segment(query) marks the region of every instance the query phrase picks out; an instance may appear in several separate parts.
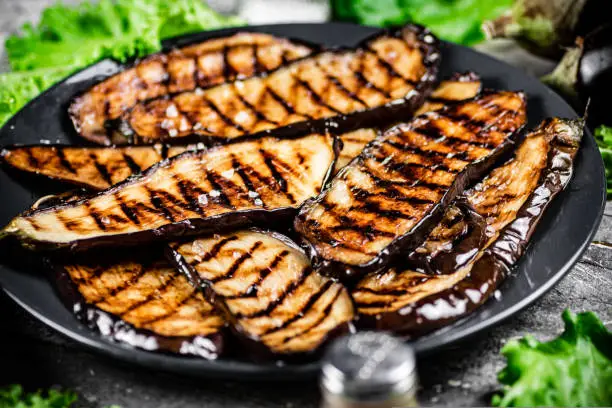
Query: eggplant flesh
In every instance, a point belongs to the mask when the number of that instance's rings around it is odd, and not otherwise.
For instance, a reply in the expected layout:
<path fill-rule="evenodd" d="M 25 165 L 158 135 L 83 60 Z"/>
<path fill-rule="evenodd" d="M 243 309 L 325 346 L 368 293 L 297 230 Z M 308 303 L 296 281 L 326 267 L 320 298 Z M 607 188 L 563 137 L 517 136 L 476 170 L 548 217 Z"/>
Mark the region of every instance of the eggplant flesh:
<path fill-rule="evenodd" d="M 470 99 L 475 97 L 481 92 L 481 80 L 476 74 L 471 73 L 455 74 L 450 78 L 441 82 L 426 100 L 416 114 L 419 115 L 431 111 L 437 110 L 450 103 Z M 343 144 L 334 172 L 336 173 L 345 166 L 362 151 L 364 147 L 378 135 L 378 130 L 374 128 L 361 128 L 354 131 L 344 133 L 339 136 Z M 388 124 L 380 124 L 383 126 Z"/>
<path fill-rule="evenodd" d="M 334 177 L 327 188 L 316 198 L 305 203 L 294 222 L 295 229 L 302 237 L 316 267 L 342 279 L 380 271 L 400 253 L 409 253 L 422 243 L 442 217 L 446 208 L 470 184 L 491 168 L 500 156 L 511 149 L 525 121 L 525 99 L 523 93 L 505 92 L 490 92 L 471 100 L 458 103 L 435 112 L 426 113 L 405 124 L 401 124 L 388 130 L 369 144 L 360 155 Z"/>
<path fill-rule="evenodd" d="M 262 33 L 238 33 L 233 35 L 209 40 L 165 53 L 155 54 L 143 59 L 134 66 L 106 79 L 74 99 L 69 108 L 69 114 L 78 133 L 84 138 L 96 143 L 108 145 L 112 143 L 112 133 L 113 121 L 140 103 L 153 99 L 181 92 L 191 91 L 199 87 L 208 87 L 237 79 L 242 79 L 275 69 L 283 64 L 311 54 L 317 47 L 301 42 L 296 42 Z"/>
<path fill-rule="evenodd" d="M 246 136 L 252 137 L 273 132 L 277 136 L 299 135 L 331 129 L 341 132 L 374 125 L 399 115 L 412 115 L 430 91 L 436 78 L 440 59 L 437 39 L 425 28 L 409 25 L 395 32 L 386 32 L 366 41 L 358 48 L 323 52 L 291 63 L 267 74 L 190 92 L 184 92 L 171 97 L 137 105 L 122 116 L 120 122 L 114 129 L 113 143 L 150 143 L 161 142 L 182 143 L 196 141 L 211 144 L 218 144 Z"/>
<path fill-rule="evenodd" d="M 234 331 L 256 358 L 274 358 L 310 354 L 317 351 L 330 338 L 348 331 L 354 316 L 353 302 L 346 288 L 341 284 L 319 274 L 313 270 L 307 257 L 297 245 L 280 234 L 256 230 L 244 230 L 227 234 L 197 239 L 179 244 L 171 244 L 170 258 L 190 279 L 201 287 L 205 296 L 221 310 Z"/>
<path fill-rule="evenodd" d="M 61 145 L 33 145 L 29 146 L 11 146 L 0 150 L 0 158 L 2 162 L 16 169 L 45 176 L 51 178 L 95 190 L 103 190 L 126 179 L 131 176 L 139 173 L 156 163 L 164 159 L 175 156 L 188 150 L 194 150 L 198 147 L 194 145 L 168 147 L 163 145 L 149 146 L 91 147 L 65 146 Z"/>
<path fill-rule="evenodd" d="M 187 152 L 156 164 L 140 175 L 129 179 L 91 197 L 64 204 L 26 213 L 15 218 L 0 232 L 0 236 L 15 236 L 27 247 L 46 249 L 68 248 L 76 251 L 102 245 L 126 246 L 215 231 L 274 220 L 278 222 L 293 216 L 303 201 L 319 193 L 333 167 L 338 148 L 336 139 L 329 135 L 311 135 L 303 138 L 281 140 L 270 137 L 198 151 Z"/>
<path fill-rule="evenodd" d="M 470 253 L 471 259 L 467 262 L 438 274 L 413 268 L 404 269 L 394 268 L 378 276 L 370 275 L 359 282 L 352 292 L 358 310 L 360 327 L 394 331 L 410 337 L 420 335 L 465 316 L 487 300 L 510 271 L 523 253 L 542 215 L 555 196 L 565 188 L 571 179 L 574 159 L 580 144 L 583 124 L 581 120 L 567 120 L 555 118 L 545 121 L 527 136 L 511 159 L 502 166 L 494 170 L 480 183 L 465 193 L 465 200 L 476 215 L 485 221 L 483 241 L 459 235 L 452 248 L 444 255 L 448 263 L 449 254 L 460 255 Z M 420 256 L 432 251 L 423 250 Z M 428 259 L 436 261 L 436 254 Z"/>
<path fill-rule="evenodd" d="M 188 280 L 163 259 L 156 259 L 150 256 L 124 256 L 107 260 L 79 260 L 75 262 L 53 262 L 58 290 L 69 307 L 84 324 L 117 341 L 148 350 L 159 350 L 214 359 L 223 353 L 225 320 Z"/>

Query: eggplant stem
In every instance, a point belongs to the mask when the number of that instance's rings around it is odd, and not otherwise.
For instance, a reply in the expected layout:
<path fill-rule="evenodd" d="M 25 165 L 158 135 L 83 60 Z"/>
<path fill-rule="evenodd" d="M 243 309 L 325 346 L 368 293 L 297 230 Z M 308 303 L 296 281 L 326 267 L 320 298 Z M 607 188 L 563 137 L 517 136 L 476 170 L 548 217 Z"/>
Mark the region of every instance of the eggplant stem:
<path fill-rule="evenodd" d="M 520 25 L 515 20 L 512 14 L 508 12 L 493 20 L 489 20 L 484 22 L 481 27 L 486 39 L 488 40 L 498 38 L 511 38 L 515 37 L 520 33 L 521 29 Z"/>

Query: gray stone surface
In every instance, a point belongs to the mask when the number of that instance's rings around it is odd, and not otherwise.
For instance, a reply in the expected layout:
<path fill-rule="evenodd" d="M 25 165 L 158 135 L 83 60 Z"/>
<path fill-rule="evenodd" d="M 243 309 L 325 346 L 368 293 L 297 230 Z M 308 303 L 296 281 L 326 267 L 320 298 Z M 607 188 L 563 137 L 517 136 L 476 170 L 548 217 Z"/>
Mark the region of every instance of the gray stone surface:
<path fill-rule="evenodd" d="M 76 390 L 81 396 L 81 407 L 103 407 L 113 403 L 125 408 L 156 407 L 162 408 L 215 407 L 317 407 L 319 398 L 316 384 L 312 382 L 281 384 L 248 383 L 194 380 L 140 369 L 136 367 L 119 364 L 104 357 L 84 351 L 76 343 L 57 334 L 21 310 L 2 294 L 0 300 L 0 384 L 20 383 L 31 389 L 55 385 Z M 496 374 L 504 364 L 498 350 L 508 339 L 530 333 L 541 339 L 548 339 L 560 333 L 562 326 L 560 315 L 564 309 L 570 308 L 574 311 L 592 310 L 600 316 L 608 326 L 612 325 L 612 249 L 598 244 L 593 244 L 579 263 L 560 284 L 533 305 L 489 332 L 463 345 L 418 362 L 422 385 L 418 395 L 423 406 L 480 406 L 489 404 L 491 392 L 497 390 Z M 36 19 L 42 8 L 55 0 L 0 0 L 0 37 L 12 32 L 26 21 Z M 612 204 L 608 204 L 596 241 L 612 242 Z"/>

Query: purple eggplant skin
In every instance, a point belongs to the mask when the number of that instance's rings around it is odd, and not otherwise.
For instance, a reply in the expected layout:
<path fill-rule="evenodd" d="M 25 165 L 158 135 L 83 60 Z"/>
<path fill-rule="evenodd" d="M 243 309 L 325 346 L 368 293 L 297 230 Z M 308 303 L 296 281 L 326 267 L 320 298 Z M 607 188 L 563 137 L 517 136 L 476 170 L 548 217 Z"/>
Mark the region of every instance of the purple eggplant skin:
<path fill-rule="evenodd" d="M 558 121 L 567 128 L 568 132 L 556 134 L 548 153 L 547 164 L 540 176 L 537 186 L 518 211 L 514 220 L 503 228 L 498 237 L 482 254 L 475 262 L 467 276 L 450 288 L 421 299 L 396 312 L 387 313 L 383 316 L 359 316 L 359 328 L 398 328 L 397 333 L 407 338 L 419 337 L 459 319 L 470 313 L 487 301 L 503 281 L 511 272 L 513 267 L 523 254 L 543 214 L 557 195 L 565 189 L 572 177 L 574 159 L 579 148 L 584 125 L 584 120 L 555 119 L 544 120 L 543 126 L 552 121 Z M 438 318 L 428 318 L 420 311 L 424 308 L 439 310 Z M 460 311 L 460 313 L 444 313 L 444 311 Z"/>
<path fill-rule="evenodd" d="M 233 138 L 211 137 L 194 133 L 178 137 L 169 137 L 159 141 L 168 144 L 179 144 L 202 143 L 208 146 L 223 144 L 245 138 L 250 139 L 265 136 L 274 136 L 279 138 L 300 136 L 311 133 L 324 133 L 331 129 L 337 134 L 354 130 L 365 127 L 375 127 L 383 123 L 390 123 L 400 118 L 411 117 L 422 105 L 437 81 L 441 57 L 438 38 L 425 27 L 415 24 L 408 24 L 398 29 L 392 30 L 383 30 L 363 40 L 355 49 L 368 48 L 368 43 L 379 37 L 387 36 L 401 38 L 403 33 L 407 31 L 415 34 L 419 42 L 419 48 L 426 71 L 414 88 L 403 98 L 389 102 L 378 107 L 344 115 L 340 114 L 328 118 L 307 120 L 272 129 L 255 132 Z M 122 116 L 119 124 L 113 124 L 114 134 L 111 138 L 114 144 L 149 144 L 149 141 L 139 141 L 137 133 Z M 323 52 L 343 52 L 355 50 L 347 47 L 337 47 Z M 265 77 L 278 70 L 282 69 L 287 65 L 283 65 L 273 70 L 253 77 Z M 294 63 L 319 55 L 313 54 L 291 62 Z"/>
<path fill-rule="evenodd" d="M 486 157 L 475 161 L 467 165 L 463 171 L 459 174 L 442 198 L 409 232 L 395 238 L 375 257 L 368 262 L 357 265 L 352 265 L 334 260 L 325 259 L 320 256 L 314 244 L 304 236 L 305 224 L 305 212 L 311 204 L 321 200 L 332 185 L 330 181 L 320 195 L 306 201 L 294 221 L 294 228 L 300 234 L 299 243 L 304 248 L 314 267 L 322 273 L 340 280 L 347 284 L 352 284 L 366 274 L 380 272 L 397 261 L 404 254 L 409 253 L 423 243 L 430 233 L 441 220 L 447 207 L 457 198 L 472 184 L 478 180 L 490 170 L 494 164 L 511 152 L 523 136 L 522 131 L 526 121 L 526 95 L 520 90 L 517 95 L 523 102 L 520 124 L 509 136 Z M 478 100 L 496 92 L 492 90 L 486 90 L 472 100 Z M 378 137 L 368 144 L 364 151 L 370 146 L 375 146 L 378 142 Z M 397 125 L 386 130 L 386 132 L 393 132 L 402 125 Z M 353 161 L 361 159 L 357 157 Z"/>
<path fill-rule="evenodd" d="M 239 320 L 229 308 L 223 296 L 219 295 L 213 288 L 213 283 L 201 277 L 190 263 L 171 245 L 167 245 L 164 249 L 166 257 L 187 279 L 193 286 L 199 288 L 205 299 L 209 302 L 220 312 L 227 322 L 233 338 L 240 345 L 241 350 L 231 353 L 256 362 L 280 361 L 284 363 L 296 364 L 308 362 L 320 358 L 326 347 L 330 342 L 339 337 L 355 331 L 355 316 L 350 320 L 339 325 L 327 333 L 319 345 L 314 349 L 306 351 L 293 353 L 282 353 L 276 352 L 267 346 L 256 336 L 241 329 Z M 278 232 L 257 228 L 251 228 L 247 231 L 265 234 L 286 244 L 290 248 L 302 251 L 300 247 L 288 237 Z M 356 308 L 353 299 L 349 296 L 350 301 L 354 311 Z"/>
<path fill-rule="evenodd" d="M 79 240 L 59 245 L 53 242 L 32 240 L 26 237 L 17 237 L 26 248 L 42 251 L 59 251 L 78 252 L 113 246 L 137 246 L 152 242 L 166 241 L 170 238 L 178 239 L 182 237 L 222 232 L 250 226 L 265 226 L 272 222 L 279 226 L 290 225 L 299 208 L 300 207 L 283 207 L 267 209 L 256 209 L 238 210 L 198 219 L 187 219 L 183 221 L 166 224 L 156 229 L 119 234 L 111 236 L 100 236 L 90 240 Z M 173 161 L 184 159 L 204 153 L 200 150 L 186 152 L 161 161 L 150 167 L 135 178 L 129 178 L 107 189 L 92 196 L 87 196 L 78 200 L 72 200 L 39 211 L 49 211 L 67 206 L 76 205 L 93 197 L 114 193 L 121 190 L 124 185 L 132 183 L 139 177 L 146 177 L 153 173 L 159 168 L 167 165 Z M 323 178 L 320 188 L 324 187 L 332 175 L 336 160 L 341 149 L 341 142 L 338 137 L 332 136 L 333 158 Z M 4 233 L 0 230 L 0 240 L 11 237 L 12 233 Z M 37 211 L 26 210 L 21 216 L 29 216 Z M 207 150 L 209 153 L 213 149 L 222 149 L 223 145 Z"/>
<path fill-rule="evenodd" d="M 433 256 L 428 253 L 421 253 L 414 251 L 409 255 L 405 261 L 407 267 L 413 269 L 418 272 L 426 273 L 432 275 L 439 275 L 450 274 L 466 266 L 473 261 L 478 251 L 474 249 L 482 247 L 486 242 L 486 222 L 482 216 L 476 212 L 464 198 L 460 196 L 453 204 L 461 211 L 461 215 L 466 224 L 466 232 L 454 240 L 450 248 L 442 250 Z"/>
<path fill-rule="evenodd" d="M 607 24 L 596 29 L 584 38 L 582 54 L 579 61 L 576 86 L 580 96 L 583 101 L 591 100 L 588 115 L 588 122 L 593 128 L 602 124 L 612 125 L 612 117 L 609 113 L 609 90 L 612 89 L 612 24 Z"/>
<path fill-rule="evenodd" d="M 160 335 L 149 330 L 137 328 L 118 317 L 102 310 L 86 302 L 67 272 L 60 263 L 50 258 L 45 258 L 44 262 L 60 298 L 67 308 L 72 311 L 77 319 L 90 329 L 114 341 L 144 350 L 183 355 L 191 357 L 198 357 L 213 360 L 225 354 L 225 339 L 227 335 L 225 328 L 213 335 L 205 337 L 201 336 L 185 336 L 169 337 Z"/>

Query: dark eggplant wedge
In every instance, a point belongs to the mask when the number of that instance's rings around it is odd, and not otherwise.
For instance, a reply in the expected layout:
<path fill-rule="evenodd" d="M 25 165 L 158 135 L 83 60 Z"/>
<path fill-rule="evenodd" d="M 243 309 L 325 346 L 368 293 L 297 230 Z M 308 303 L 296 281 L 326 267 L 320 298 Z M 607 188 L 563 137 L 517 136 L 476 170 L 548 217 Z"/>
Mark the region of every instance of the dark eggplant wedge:
<path fill-rule="evenodd" d="M 441 220 L 448 205 L 472 183 L 488 171 L 500 156 L 512 149 L 526 118 L 526 101 L 522 93 L 500 91 L 487 93 L 474 99 L 450 105 L 438 111 L 426 113 L 405 124 L 401 124 L 387 130 L 368 145 L 362 153 L 336 175 L 321 195 L 305 203 L 294 222 L 295 229 L 301 234 L 315 267 L 342 279 L 382 270 L 400 253 L 409 253 L 424 242 L 428 235 Z"/>
<path fill-rule="evenodd" d="M 174 94 L 253 76 L 275 69 L 283 64 L 311 54 L 317 47 L 300 42 L 295 42 L 261 33 L 238 33 L 231 36 L 213 39 L 165 53 L 155 54 L 144 59 L 133 66 L 101 82 L 74 99 L 69 108 L 69 114 L 78 133 L 86 139 L 101 144 L 112 144 L 110 128 L 114 125 L 112 121 L 141 102 Z"/>
<path fill-rule="evenodd" d="M 583 122 L 579 120 L 548 119 L 526 137 L 512 159 L 492 172 L 480 183 L 465 193 L 465 198 L 472 211 L 485 222 L 483 240 L 475 238 L 473 234 L 456 234 L 452 249 L 441 255 L 449 262 L 455 262 L 452 270 L 424 273 L 412 268 L 404 270 L 393 268 L 380 275 L 369 275 L 358 283 L 352 293 L 358 309 L 360 325 L 365 328 L 374 328 L 393 331 L 411 337 L 422 334 L 461 318 L 482 304 L 491 296 L 522 254 L 542 215 L 554 197 L 566 187 L 572 176 L 574 159 L 580 144 Z M 449 253 L 471 258 L 466 262 L 451 261 Z M 438 255 L 432 257 L 435 263 Z M 467 250 L 472 245 L 472 251 Z"/>
<path fill-rule="evenodd" d="M 226 322 L 217 311 L 187 279 L 163 259 L 153 259 L 149 255 L 120 260 L 90 260 L 73 263 L 52 263 L 57 288 L 66 304 L 85 325 L 115 340 L 143 349 L 166 351 L 213 359 L 223 352 L 223 330 Z"/>
<path fill-rule="evenodd" d="M 350 330 L 354 316 L 353 302 L 346 288 L 330 278 L 322 276 L 313 270 L 304 252 L 295 244 L 281 234 L 254 230 L 245 230 L 227 234 L 198 239 L 180 244 L 172 244 L 170 257 L 192 282 L 198 282 L 207 299 L 221 310 L 227 322 L 256 358 L 279 358 L 316 353 L 326 341 L 332 337 Z"/>
<path fill-rule="evenodd" d="M 160 145 L 148 146 L 96 147 L 81 147 L 62 145 L 31 145 L 29 146 L 13 146 L 5 148 L 0 151 L 0 160 L 11 167 L 19 170 L 42 175 L 54 179 L 63 181 L 94 190 L 104 190 L 116 184 L 166 158 L 175 156 L 188 150 L 193 150 L 198 147 L 194 145 L 168 147 Z"/>
<path fill-rule="evenodd" d="M 470 99 L 475 97 L 481 92 L 481 82 L 479 77 L 472 72 L 463 74 L 455 74 L 449 79 L 441 82 L 428 98 L 418 111 L 417 115 L 430 111 L 437 110 L 450 103 Z M 362 151 L 364 147 L 376 137 L 378 133 L 376 129 L 372 128 L 362 128 L 354 131 L 345 133 L 339 136 L 343 144 L 334 172 L 337 173 L 341 168 L 345 166 Z"/>
<path fill-rule="evenodd" d="M 306 137 L 291 139 L 264 138 L 221 146 L 205 150 L 189 151 L 156 164 L 144 172 L 91 197 L 64 204 L 26 213 L 13 219 L 7 227 L 0 231 L 0 236 L 15 236 L 27 247 L 46 249 L 68 248 L 75 251 L 100 246 L 142 245 L 147 242 L 218 231 L 227 228 L 291 219 L 305 200 L 318 194 L 332 170 L 338 149 L 337 139 L 329 135 L 311 135 Z"/>
<path fill-rule="evenodd" d="M 293 62 L 270 73 L 209 88 L 181 93 L 171 97 L 137 105 L 123 116 L 115 129 L 114 143 L 153 143 L 157 142 L 190 143 L 194 141 L 218 144 L 246 136 L 255 137 L 265 134 L 281 137 L 323 132 L 329 129 L 339 132 L 349 131 L 387 121 L 393 118 L 410 116 L 420 107 L 436 80 L 440 58 L 437 39 L 425 28 L 409 25 L 394 32 L 385 32 L 366 41 L 358 48 L 327 51 Z"/>

